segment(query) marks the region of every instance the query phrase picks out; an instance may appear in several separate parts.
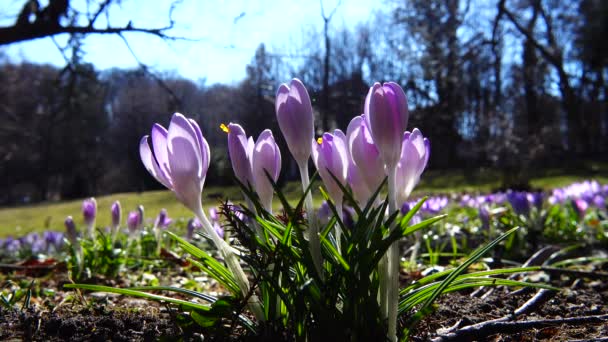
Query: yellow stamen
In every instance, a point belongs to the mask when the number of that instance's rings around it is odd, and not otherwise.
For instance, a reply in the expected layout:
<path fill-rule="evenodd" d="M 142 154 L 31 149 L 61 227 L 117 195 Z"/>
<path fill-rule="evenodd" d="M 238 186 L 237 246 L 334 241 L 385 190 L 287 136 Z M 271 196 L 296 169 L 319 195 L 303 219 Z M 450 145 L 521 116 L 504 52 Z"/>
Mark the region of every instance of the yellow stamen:
<path fill-rule="evenodd" d="M 320 137 L 317 139 L 317 143 L 320 145 L 321 145 L 323 141 L 322 137 Z"/>
<path fill-rule="evenodd" d="M 223 123 L 220 125 L 220 129 L 226 133 L 229 133 L 230 131 L 229 127 L 227 126 Z"/>

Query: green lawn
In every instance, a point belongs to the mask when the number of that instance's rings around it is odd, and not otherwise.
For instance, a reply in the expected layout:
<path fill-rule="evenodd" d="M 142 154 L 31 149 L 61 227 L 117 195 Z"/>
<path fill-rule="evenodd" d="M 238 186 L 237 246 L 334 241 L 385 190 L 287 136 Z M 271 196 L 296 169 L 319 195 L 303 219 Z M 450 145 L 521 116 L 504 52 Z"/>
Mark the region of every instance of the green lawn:
<path fill-rule="evenodd" d="M 20 207 L 0 208 L 0 238 L 8 236 L 20 236 L 32 231 L 55 230 L 64 230 L 63 221 L 69 215 L 73 216 L 77 224 L 83 224 L 81 210 L 82 199 L 55 203 L 43 203 Z M 189 218 L 194 216 L 178 202 L 170 191 L 152 191 L 143 193 L 121 193 L 97 197 L 98 205 L 97 226 L 104 227 L 110 225 L 110 207 L 113 201 L 120 200 L 123 210 L 123 225 L 129 211 L 135 210 L 140 203 L 144 206 L 146 219 L 151 223 L 161 208 L 166 208 L 171 218 Z M 499 186 L 500 178 L 498 172 L 479 170 L 473 176 L 462 171 L 439 172 L 431 170 L 423 175 L 421 183 L 415 191 L 414 196 L 437 193 L 445 193 L 455 191 L 465 191 L 486 192 Z M 604 184 L 608 182 L 608 172 L 603 172 L 603 167 L 599 170 L 566 174 L 554 171 L 548 171 L 541 177 L 532 178 L 531 186 L 546 189 L 563 186 L 574 182 L 593 178 Z M 232 198 L 238 203 L 243 200 L 239 190 L 235 187 L 206 187 L 204 191 L 204 197 L 203 203 L 207 208 L 221 204 L 221 198 Z M 289 199 L 295 202 L 301 194 L 300 184 L 296 182 L 286 184 L 284 188 Z M 321 201 L 319 191 L 313 188 L 315 199 L 317 206 Z M 275 205 L 279 208 L 279 204 L 275 196 Z"/>

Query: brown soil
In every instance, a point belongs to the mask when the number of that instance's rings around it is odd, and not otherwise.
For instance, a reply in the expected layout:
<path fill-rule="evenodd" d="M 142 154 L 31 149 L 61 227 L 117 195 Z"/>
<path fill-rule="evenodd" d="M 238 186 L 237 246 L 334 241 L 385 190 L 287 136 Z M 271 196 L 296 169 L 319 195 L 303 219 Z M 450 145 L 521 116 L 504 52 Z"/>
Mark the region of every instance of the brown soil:
<path fill-rule="evenodd" d="M 536 294 L 538 290 L 534 289 L 517 290 L 496 288 L 485 291 L 452 293 L 445 295 L 438 300 L 435 312 L 422 321 L 412 335 L 413 341 L 428 341 L 444 336 L 445 340 L 468 341 L 538 341 L 595 340 L 608 341 L 608 277 L 596 276 L 605 270 L 599 271 L 589 278 L 570 274 L 552 275 L 551 279 L 541 280 L 562 289 L 558 292 L 550 292 L 526 313 L 513 317 L 509 316 Z M 199 329 L 190 330 L 178 325 L 176 317 L 179 313 L 176 308 L 150 301 L 109 294 L 77 296 L 75 292 L 58 290 L 54 297 L 41 300 L 32 297 L 32 305 L 27 309 L 0 309 L 0 340 L 69 341 L 109 341 L 196 340 L 214 340 L 213 335 L 204 336 Z M 461 333 L 468 326 L 508 316 L 508 321 L 516 324 L 491 326 L 467 334 Z M 60 289 L 63 281 L 51 276 L 43 281 L 48 288 Z M 539 320 L 554 320 L 532 326 L 519 325 L 522 322 L 531 322 Z M 123 281 L 98 281 L 109 285 L 122 287 Z M 555 320 L 567 319 L 575 317 L 583 318 L 576 322 L 561 323 Z M 234 331 L 232 336 L 220 338 L 239 339 L 239 333 Z"/>
<path fill-rule="evenodd" d="M 448 329 L 455 326 L 459 329 L 477 323 L 500 318 L 511 314 L 533 296 L 535 292 L 524 294 L 513 294 L 505 291 L 501 291 L 483 299 L 460 293 L 455 293 L 445 296 L 438 301 L 439 309 L 421 323 L 413 339 L 421 341 L 437 338 L 439 329 Z M 548 300 L 529 313 L 516 317 L 512 322 L 527 322 L 539 320 L 556 320 L 573 317 L 582 317 L 604 315 L 608 314 L 608 309 L 604 303 L 608 303 L 608 289 L 605 283 L 594 282 L 578 286 L 574 289 L 565 289 L 560 292 L 550 294 Z M 608 336 L 608 316 L 605 316 L 602 323 L 595 322 L 591 319 L 573 324 L 547 324 L 541 327 L 528 328 L 524 325 L 518 326 L 514 324 L 511 331 L 504 326 L 498 327 L 493 331 L 476 332 L 469 335 L 456 336 L 453 340 L 462 341 L 478 340 L 483 341 L 561 341 L 582 339 L 589 340 L 602 338 Z"/>

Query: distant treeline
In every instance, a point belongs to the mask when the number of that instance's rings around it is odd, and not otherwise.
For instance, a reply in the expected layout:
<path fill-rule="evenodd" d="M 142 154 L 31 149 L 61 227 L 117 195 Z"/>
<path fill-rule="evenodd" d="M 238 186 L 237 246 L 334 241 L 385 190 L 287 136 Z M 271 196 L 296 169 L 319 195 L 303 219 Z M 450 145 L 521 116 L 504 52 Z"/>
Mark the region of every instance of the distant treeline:
<path fill-rule="evenodd" d="M 419 127 L 431 141 L 430 169 L 489 166 L 503 169 L 505 186 L 526 184 L 529 170 L 537 167 L 570 165 L 578 159 L 606 159 L 608 148 L 608 119 L 607 100 L 608 54 L 604 38 L 608 36 L 608 1 L 594 0 L 561 1 L 555 0 L 472 1 L 414 0 L 410 1 L 387 1 L 387 10 L 352 29 L 338 29 L 330 21 L 326 32 L 308 32 L 302 42 L 286 51 L 270 51 L 261 44 L 246 69 L 248 75 L 242 82 L 232 85 L 197 83 L 180 77 L 152 73 L 146 68 L 134 70 L 98 70 L 76 57 L 64 68 L 6 61 L 0 65 L 0 179 L 0 204 L 80 197 L 114 192 L 147 190 L 160 187 L 145 171 L 139 159 L 138 142 L 155 121 L 166 126 L 172 113 L 178 111 L 196 118 L 211 147 L 213 157 L 207 183 L 228 184 L 233 181 L 226 149 L 226 136 L 219 128 L 221 123 L 238 122 L 254 137 L 265 128 L 272 129 L 283 153 L 283 180 L 295 177 L 296 171 L 277 126 L 274 109 L 274 95 L 278 85 L 296 76 L 306 84 L 312 97 L 318 133 L 334 128 L 345 129 L 351 118 L 362 113 L 365 94 L 373 81 L 395 81 L 405 88 L 410 105 L 410 128 Z M 73 55 L 79 57 L 82 51 L 75 45 Z"/>

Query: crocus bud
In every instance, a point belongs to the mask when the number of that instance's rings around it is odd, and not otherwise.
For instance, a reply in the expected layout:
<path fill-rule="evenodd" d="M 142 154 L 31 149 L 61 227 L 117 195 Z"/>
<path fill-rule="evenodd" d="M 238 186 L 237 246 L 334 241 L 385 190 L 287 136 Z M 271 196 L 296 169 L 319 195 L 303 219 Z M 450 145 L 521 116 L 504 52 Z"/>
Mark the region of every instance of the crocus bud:
<path fill-rule="evenodd" d="M 168 130 L 157 124 L 153 126 L 151 136 L 144 136 L 140 142 L 140 156 L 145 167 L 159 182 L 173 191 L 178 199 L 187 207 L 195 212 L 201 209 L 201 195 L 210 160 L 210 152 L 209 147 L 198 125 L 194 120 L 188 119 L 181 114 L 175 113 L 172 118 Z"/>
<path fill-rule="evenodd" d="M 289 149 L 293 157 L 300 166 L 306 164 L 311 154 L 311 143 L 314 139 L 314 121 L 311 102 L 307 90 L 300 80 L 294 78 L 289 85 L 281 84 L 277 92 L 275 106 L 278 123 Z"/>
<path fill-rule="evenodd" d="M 530 204 L 527 198 L 527 194 L 525 192 L 513 191 L 509 191 L 506 196 L 508 201 L 513 209 L 514 212 L 519 215 L 528 216 L 530 212 Z"/>
<path fill-rule="evenodd" d="M 588 202 L 581 198 L 577 198 L 579 199 L 572 199 L 573 207 L 580 218 L 584 217 L 585 214 L 589 206 Z"/>
<path fill-rule="evenodd" d="M 401 155 L 397 165 L 396 190 L 397 203 L 401 203 L 405 202 L 411 193 L 414 187 L 418 184 L 421 175 L 427 164 L 430 153 L 430 144 L 428 139 L 424 138 L 419 130 L 416 128 L 411 133 L 406 131 L 403 137 Z"/>
<path fill-rule="evenodd" d="M 487 231 L 490 227 L 490 214 L 488 209 L 487 206 L 480 206 L 479 211 L 479 217 L 482 225 L 481 226 L 482 230 Z"/>
<path fill-rule="evenodd" d="M 543 194 L 544 193 L 536 191 L 538 192 L 529 193 L 527 194 L 527 198 L 530 204 L 536 208 L 539 212 L 542 208 L 543 200 Z"/>
<path fill-rule="evenodd" d="M 343 132 L 338 129 L 333 134 L 329 133 L 324 133 L 323 137 L 318 141 L 313 148 L 313 160 L 325 185 L 329 195 L 335 203 L 341 204 L 343 195 L 342 190 L 334 178 L 335 177 L 339 183 L 345 186 L 349 162 L 346 144 L 346 138 Z"/>
<path fill-rule="evenodd" d="M 167 210 L 163 208 L 160 212 L 156 219 L 155 226 L 161 228 L 165 229 L 171 224 L 172 220 L 172 219 L 169 218 L 167 214 Z"/>
<path fill-rule="evenodd" d="M 272 200 L 273 196 L 273 189 L 272 185 L 268 179 L 267 172 L 275 183 L 278 179 L 281 167 L 281 155 L 278 147 L 270 130 L 266 129 L 259 136 L 255 144 L 252 156 L 252 171 L 255 190 L 260 198 L 262 204 L 266 210 L 271 211 Z"/>
<path fill-rule="evenodd" d="M 84 199 L 82 206 L 82 211 L 85 223 L 88 224 L 93 224 L 95 221 L 97 210 L 97 204 L 95 199 L 94 198 Z"/>
<path fill-rule="evenodd" d="M 200 222 L 197 218 L 193 218 L 188 221 L 187 228 L 187 233 L 186 238 L 189 242 L 193 238 L 195 230 L 202 228 L 202 224 Z"/>
<path fill-rule="evenodd" d="M 382 84 L 376 82 L 370 89 L 366 98 L 365 105 L 365 113 L 373 139 L 379 151 L 384 163 L 388 168 L 392 168 L 398 163 L 400 155 L 402 137 L 406 129 L 408 120 L 408 103 L 403 89 L 397 84 L 392 82 Z"/>
<path fill-rule="evenodd" d="M 137 215 L 138 213 L 137 220 L 137 228 L 139 229 L 143 229 L 144 221 L 144 209 L 143 205 L 138 205 L 137 210 Z"/>
<path fill-rule="evenodd" d="M 384 164 L 380 156 L 380 153 L 372 138 L 371 133 L 365 120 L 365 116 L 361 115 L 352 119 L 347 129 L 347 144 L 350 155 L 354 163 L 357 167 L 362 178 L 365 182 L 372 193 L 376 191 L 381 184 L 385 176 Z"/>
<path fill-rule="evenodd" d="M 140 219 L 140 216 L 138 211 L 132 211 L 128 214 L 127 221 L 127 225 L 129 232 L 130 235 L 133 235 L 138 231 Z"/>
<path fill-rule="evenodd" d="M 246 186 L 253 186 L 251 158 L 254 146 L 254 142 L 252 137 L 247 138 L 244 129 L 238 124 L 231 123 L 227 126 L 228 134 L 228 150 L 232 166 L 234 173 L 238 180 Z"/>
<path fill-rule="evenodd" d="M 115 227 L 119 226 L 121 221 L 121 206 L 119 201 L 115 201 L 111 206 L 111 210 L 112 226 Z"/>
<path fill-rule="evenodd" d="M 72 245 L 76 245 L 78 241 L 77 240 L 77 233 L 75 224 L 73 218 L 69 215 L 64 222 L 64 223 L 66 230 L 66 236 Z"/>
<path fill-rule="evenodd" d="M 213 207 L 209 209 L 209 220 L 213 222 L 218 222 L 219 220 L 219 216 L 218 212 L 216 208 Z"/>
<path fill-rule="evenodd" d="M 214 222 L 213 225 L 214 230 L 217 235 L 222 239 L 224 238 L 224 230 L 218 222 Z"/>

